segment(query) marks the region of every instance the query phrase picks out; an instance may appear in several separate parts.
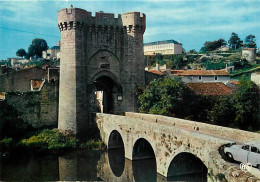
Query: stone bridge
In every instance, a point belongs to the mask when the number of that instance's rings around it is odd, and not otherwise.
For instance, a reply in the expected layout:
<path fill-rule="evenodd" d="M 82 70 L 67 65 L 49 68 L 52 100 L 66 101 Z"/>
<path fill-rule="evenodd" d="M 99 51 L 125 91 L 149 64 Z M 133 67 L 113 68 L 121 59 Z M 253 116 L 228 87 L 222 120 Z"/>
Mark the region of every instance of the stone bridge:
<path fill-rule="evenodd" d="M 155 158 L 157 173 L 165 177 L 180 175 L 186 175 L 182 172 L 191 173 L 203 171 L 207 171 L 207 181 L 238 181 L 256 181 L 260 182 L 260 180 L 249 173 L 245 173 L 239 169 L 239 167 L 231 164 L 222 159 L 218 149 L 223 145 L 234 142 L 245 142 L 249 140 L 260 140 L 260 134 L 234 129 L 185 120 L 163 116 L 134 113 L 129 112 L 122 116 L 99 113 L 96 114 L 96 119 L 97 125 L 100 131 L 100 135 L 102 139 L 109 148 L 124 147 L 125 157 L 131 160 L 136 160 L 150 158 Z M 188 165 L 192 163 L 193 165 Z"/>

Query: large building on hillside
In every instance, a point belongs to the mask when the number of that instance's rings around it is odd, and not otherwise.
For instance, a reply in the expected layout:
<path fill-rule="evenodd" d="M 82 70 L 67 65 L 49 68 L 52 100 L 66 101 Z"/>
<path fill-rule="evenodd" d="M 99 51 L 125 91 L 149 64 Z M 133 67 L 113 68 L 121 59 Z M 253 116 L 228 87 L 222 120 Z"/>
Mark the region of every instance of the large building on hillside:
<path fill-rule="evenodd" d="M 182 44 L 174 40 L 164 40 L 166 41 L 161 41 L 146 43 L 144 43 L 144 55 L 153 55 L 160 54 L 165 55 L 182 54 L 184 53 L 184 49 L 182 48 Z"/>
<path fill-rule="evenodd" d="M 225 70 L 171 70 L 171 76 L 175 76 L 180 77 L 182 81 L 186 83 L 207 82 L 218 82 L 227 83 L 230 79 L 230 74 Z"/>

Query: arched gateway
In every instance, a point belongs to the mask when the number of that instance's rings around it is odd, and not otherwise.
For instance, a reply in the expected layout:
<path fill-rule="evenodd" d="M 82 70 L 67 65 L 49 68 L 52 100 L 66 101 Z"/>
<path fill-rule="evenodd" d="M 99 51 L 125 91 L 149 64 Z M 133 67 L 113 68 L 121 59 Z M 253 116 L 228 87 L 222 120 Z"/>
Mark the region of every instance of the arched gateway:
<path fill-rule="evenodd" d="M 61 34 L 60 77 L 59 104 L 59 116 L 58 127 L 60 131 L 78 134 L 84 129 L 87 130 L 93 126 L 90 120 L 92 112 L 99 112 L 111 113 L 123 111 L 137 111 L 136 107 L 137 99 L 135 93 L 136 88 L 140 87 L 144 87 L 144 72 L 143 37 L 146 24 L 145 15 L 138 12 L 131 12 L 120 15 L 116 19 L 112 13 L 97 12 L 94 17 L 86 10 L 72 7 L 68 9 L 63 9 L 58 12 L 58 24 Z"/>

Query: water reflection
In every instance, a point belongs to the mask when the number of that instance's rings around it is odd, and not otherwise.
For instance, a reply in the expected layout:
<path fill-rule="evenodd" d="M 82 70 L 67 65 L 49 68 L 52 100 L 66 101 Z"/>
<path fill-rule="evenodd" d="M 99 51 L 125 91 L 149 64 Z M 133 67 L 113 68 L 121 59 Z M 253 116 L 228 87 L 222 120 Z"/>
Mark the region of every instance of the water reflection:
<path fill-rule="evenodd" d="M 145 159 L 141 160 L 136 160 L 132 162 L 133 170 L 133 174 L 135 181 L 141 182 L 145 181 L 150 182 L 156 182 L 157 173 L 156 172 L 156 163 L 155 159 Z"/>
<path fill-rule="evenodd" d="M 124 154 L 125 156 L 124 149 L 122 148 L 118 148 L 120 149 L 109 149 L 108 152 L 108 156 L 110 167 L 113 173 L 116 177 L 120 177 L 123 173 L 125 165 L 125 159 Z"/>
<path fill-rule="evenodd" d="M 200 181 L 200 177 L 202 173 L 198 173 L 168 178 L 163 177 L 156 173 L 156 164 L 155 159 L 148 159 L 132 161 L 124 158 L 124 151 L 121 149 L 112 149 L 107 152 L 83 151 L 72 152 L 61 156 L 54 156 L 50 155 L 46 156 L 35 155 L 19 156 L 6 160 L 0 160 L 1 171 L 0 172 L 0 180 L 3 181 L 104 181 L 125 182 L 140 181 L 144 182 L 147 181 L 151 182 L 182 181 L 191 181 L 195 182 Z"/>

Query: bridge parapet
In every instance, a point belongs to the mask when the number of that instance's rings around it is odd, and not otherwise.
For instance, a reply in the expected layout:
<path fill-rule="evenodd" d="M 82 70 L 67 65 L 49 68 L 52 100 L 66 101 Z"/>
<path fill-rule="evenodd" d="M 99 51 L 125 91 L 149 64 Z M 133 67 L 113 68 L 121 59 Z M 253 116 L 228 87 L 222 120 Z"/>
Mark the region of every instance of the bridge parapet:
<path fill-rule="evenodd" d="M 147 114 L 139 113 L 127 112 L 126 111 L 125 116 L 134 118 L 138 118 L 144 120 L 152 122 L 157 123 L 173 126 L 193 131 L 195 131 L 203 133 L 220 137 L 225 139 L 232 140 L 236 142 L 242 142 L 242 143 L 253 140 L 260 140 L 260 134 L 231 128 L 213 125 L 199 122 L 181 119 L 177 118 L 158 115 Z"/>

